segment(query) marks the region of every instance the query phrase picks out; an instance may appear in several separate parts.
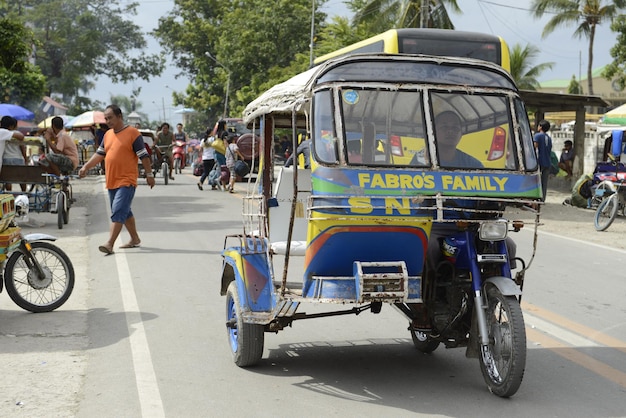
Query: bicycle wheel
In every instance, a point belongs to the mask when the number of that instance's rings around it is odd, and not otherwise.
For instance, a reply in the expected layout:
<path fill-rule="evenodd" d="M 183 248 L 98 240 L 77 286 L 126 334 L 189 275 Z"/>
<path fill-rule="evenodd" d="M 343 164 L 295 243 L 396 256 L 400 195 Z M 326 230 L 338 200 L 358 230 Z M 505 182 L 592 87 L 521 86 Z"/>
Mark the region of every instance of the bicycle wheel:
<path fill-rule="evenodd" d="M 619 206 L 619 199 L 617 194 L 613 194 L 601 202 L 596 211 L 594 218 L 594 226 L 597 231 L 603 231 L 607 229 L 612 223 L 616 217 Z"/>
<path fill-rule="evenodd" d="M 71 200 L 70 195 L 66 192 L 62 192 L 65 196 L 65 204 L 66 202 L 63 212 L 63 222 L 64 224 L 68 224 L 69 220 L 69 213 L 71 206 Z"/>
<path fill-rule="evenodd" d="M 58 192 L 56 198 L 57 223 L 58 229 L 62 229 L 64 224 L 65 201 L 65 194 L 62 192 Z"/>
<path fill-rule="evenodd" d="M 52 311 L 63 305 L 71 295 L 74 285 L 75 279 L 73 266 L 69 258 L 60 248 L 49 242 L 36 241 L 31 243 L 31 252 L 27 255 L 20 250 L 14 251 L 7 261 L 4 273 L 5 286 L 10 297 L 17 305 L 24 309 L 35 313 Z M 37 260 L 44 273 L 41 278 L 34 267 L 31 257 Z"/>

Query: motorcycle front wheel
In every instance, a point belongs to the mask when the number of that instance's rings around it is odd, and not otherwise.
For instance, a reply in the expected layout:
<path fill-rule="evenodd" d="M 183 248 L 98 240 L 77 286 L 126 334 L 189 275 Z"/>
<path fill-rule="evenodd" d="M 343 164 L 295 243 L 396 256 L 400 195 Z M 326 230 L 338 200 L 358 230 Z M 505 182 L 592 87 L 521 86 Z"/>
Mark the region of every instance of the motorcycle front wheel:
<path fill-rule="evenodd" d="M 167 185 L 168 185 L 169 175 L 169 165 L 165 162 L 163 162 L 161 166 L 161 170 L 162 176 L 164 180 L 164 184 Z"/>
<path fill-rule="evenodd" d="M 178 158 L 177 157 L 174 161 L 174 171 L 176 174 L 180 174 L 181 172 L 181 160 Z"/>
<path fill-rule="evenodd" d="M 36 313 L 53 311 L 64 304 L 71 295 L 74 285 L 75 279 L 73 266 L 69 258 L 60 248 L 49 242 L 35 241 L 30 244 L 32 248 L 28 255 L 19 250 L 14 251 L 7 261 L 4 272 L 4 279 L 7 292 L 12 300 L 23 309 Z M 44 274 L 39 276 L 31 258 L 36 258 Z"/>
<path fill-rule="evenodd" d="M 616 217 L 618 211 L 619 205 L 618 198 L 617 194 L 613 194 L 601 202 L 596 211 L 594 218 L 594 226 L 597 231 L 603 231 L 607 229 L 612 223 Z"/>
<path fill-rule="evenodd" d="M 486 314 L 489 344 L 481 348 L 480 363 L 482 373 L 489 390 L 494 394 L 501 397 L 509 397 L 516 393 L 521 384 L 525 368 L 526 356 L 526 338 L 524 322 L 522 311 L 518 301 L 514 296 L 503 296 L 496 286 L 491 286 L 486 290 L 487 305 Z"/>

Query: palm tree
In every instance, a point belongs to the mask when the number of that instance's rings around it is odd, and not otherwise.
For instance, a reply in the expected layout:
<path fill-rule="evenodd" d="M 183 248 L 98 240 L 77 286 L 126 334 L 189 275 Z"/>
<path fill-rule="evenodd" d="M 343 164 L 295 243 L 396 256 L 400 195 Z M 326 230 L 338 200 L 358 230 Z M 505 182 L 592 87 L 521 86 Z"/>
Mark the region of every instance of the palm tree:
<path fill-rule="evenodd" d="M 537 79 L 544 70 L 551 69 L 554 64 L 552 62 L 533 65 L 534 59 L 539 55 L 540 51 L 537 47 L 530 45 L 523 47 L 519 44 L 515 44 L 510 53 L 510 57 L 511 75 L 515 81 L 519 89 L 532 90 L 537 90 L 540 84 Z"/>
<path fill-rule="evenodd" d="M 584 37 L 589 39 L 587 72 L 589 95 L 593 95 L 592 67 L 593 63 L 593 47 L 596 29 L 596 26 L 604 22 L 613 20 L 626 5 L 626 0 L 534 0 L 531 6 L 535 17 L 541 18 L 545 13 L 555 13 L 550 19 L 544 28 L 542 35 L 544 38 L 555 30 L 558 26 L 567 26 L 576 25 L 576 29 L 573 34 L 580 38 Z"/>
<path fill-rule="evenodd" d="M 357 24 L 365 23 L 372 28 L 372 33 L 379 33 L 394 27 L 401 28 L 407 28 L 426 27 L 435 28 L 454 29 L 454 25 L 450 19 L 444 3 L 457 13 L 461 11 L 457 4 L 457 0 L 366 0 L 362 7 L 355 8 L 354 23 Z"/>

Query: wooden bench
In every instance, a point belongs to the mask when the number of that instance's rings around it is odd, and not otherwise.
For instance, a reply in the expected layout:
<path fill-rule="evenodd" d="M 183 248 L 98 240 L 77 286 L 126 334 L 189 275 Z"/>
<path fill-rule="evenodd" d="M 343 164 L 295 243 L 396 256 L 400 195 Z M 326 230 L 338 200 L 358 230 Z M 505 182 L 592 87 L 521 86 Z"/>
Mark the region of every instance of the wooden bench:
<path fill-rule="evenodd" d="M 42 175 L 48 172 L 46 172 L 44 167 L 40 166 L 17 166 L 3 165 L 0 171 L 0 183 L 38 184 L 44 184 L 48 182 L 48 178 Z"/>

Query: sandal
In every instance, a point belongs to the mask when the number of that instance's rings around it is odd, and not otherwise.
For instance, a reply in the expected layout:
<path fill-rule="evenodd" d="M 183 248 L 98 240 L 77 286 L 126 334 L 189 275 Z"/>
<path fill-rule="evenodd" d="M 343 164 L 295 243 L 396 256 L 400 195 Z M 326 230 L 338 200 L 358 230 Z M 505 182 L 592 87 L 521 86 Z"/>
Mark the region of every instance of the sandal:
<path fill-rule="evenodd" d="M 101 245 L 97 248 L 102 252 L 106 254 L 104 255 L 109 255 L 114 253 L 112 248 L 110 248 L 104 245 Z"/>

